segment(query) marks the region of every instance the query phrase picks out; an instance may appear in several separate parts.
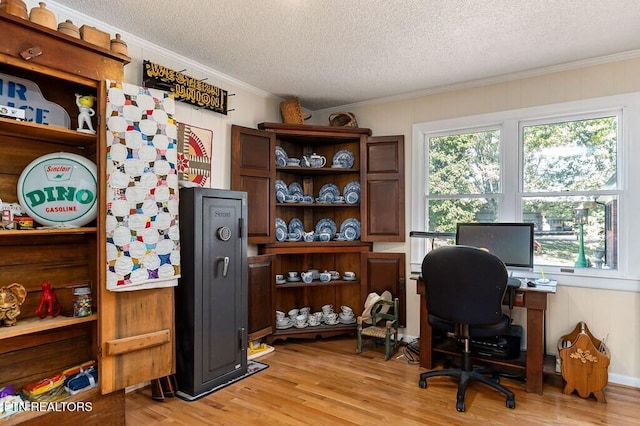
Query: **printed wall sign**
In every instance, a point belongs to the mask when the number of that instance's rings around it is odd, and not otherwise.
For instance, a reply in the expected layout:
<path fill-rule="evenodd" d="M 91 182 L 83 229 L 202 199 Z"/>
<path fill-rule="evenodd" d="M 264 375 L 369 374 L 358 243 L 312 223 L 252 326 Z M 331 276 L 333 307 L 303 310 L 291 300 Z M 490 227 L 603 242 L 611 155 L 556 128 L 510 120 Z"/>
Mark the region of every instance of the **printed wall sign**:
<path fill-rule="evenodd" d="M 97 190 L 96 165 L 84 157 L 74 154 L 61 152 L 42 156 L 30 163 L 23 171 L 18 181 L 17 192 L 20 205 L 30 217 L 40 224 L 56 227 L 77 227 L 85 225 L 95 219 L 97 211 Z"/>
<path fill-rule="evenodd" d="M 161 65 L 144 60 L 143 63 L 143 73 L 142 80 L 145 87 L 158 89 L 172 92 L 176 100 L 182 101 L 226 115 L 228 110 L 228 92 L 222 89 L 186 75 L 179 71 L 175 71 Z"/>
<path fill-rule="evenodd" d="M 0 73 L 0 105 L 21 109 L 25 111 L 25 120 L 39 124 L 61 126 L 59 127 L 70 128 L 70 119 L 66 110 L 59 105 L 45 99 L 40 89 L 34 82 L 18 77 Z M 73 93 L 69 96 L 73 98 Z"/>

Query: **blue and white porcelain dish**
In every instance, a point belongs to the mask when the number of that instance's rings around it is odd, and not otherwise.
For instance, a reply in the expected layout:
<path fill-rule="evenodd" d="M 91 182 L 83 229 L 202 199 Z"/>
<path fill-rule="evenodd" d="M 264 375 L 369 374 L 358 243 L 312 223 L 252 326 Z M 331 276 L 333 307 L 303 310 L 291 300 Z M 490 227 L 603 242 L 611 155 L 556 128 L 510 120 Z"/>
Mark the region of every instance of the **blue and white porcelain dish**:
<path fill-rule="evenodd" d="M 327 197 L 327 194 L 331 194 L 331 200 L 328 201 L 330 202 L 334 200 L 332 199 L 335 199 L 340 196 L 340 192 L 338 186 L 332 183 L 328 183 L 324 185 L 320 189 L 319 193 L 318 198 L 325 200 L 330 197 Z"/>
<path fill-rule="evenodd" d="M 333 157 L 333 165 L 339 164 L 343 168 L 349 169 L 353 167 L 355 158 L 353 153 L 350 150 L 344 149 L 335 153 Z"/>
<path fill-rule="evenodd" d="M 304 194 L 301 183 L 295 182 L 291 182 L 288 188 L 288 191 L 290 195 L 296 195 L 302 200 L 304 196 Z"/>
<path fill-rule="evenodd" d="M 290 220 L 288 227 L 289 232 L 295 232 L 298 230 L 304 232 L 304 228 L 303 223 L 300 218 L 294 218 Z"/>
<path fill-rule="evenodd" d="M 343 195 L 344 193 L 345 197 L 347 192 L 354 191 L 360 194 L 360 182 L 358 181 L 352 181 L 347 183 L 343 189 Z"/>
<path fill-rule="evenodd" d="M 276 161 L 276 165 L 279 166 L 283 167 L 287 165 L 288 160 L 288 156 L 286 152 L 282 147 L 276 145 L 275 149 Z"/>
<path fill-rule="evenodd" d="M 328 218 L 321 218 L 317 223 L 315 229 L 315 233 L 319 235 L 324 232 L 328 232 L 330 235 L 330 239 L 334 239 L 337 229 L 337 227 L 334 221 Z"/>
<path fill-rule="evenodd" d="M 354 191 L 349 191 L 345 193 L 344 197 L 347 204 L 357 204 L 360 200 L 360 196 L 358 192 Z"/>

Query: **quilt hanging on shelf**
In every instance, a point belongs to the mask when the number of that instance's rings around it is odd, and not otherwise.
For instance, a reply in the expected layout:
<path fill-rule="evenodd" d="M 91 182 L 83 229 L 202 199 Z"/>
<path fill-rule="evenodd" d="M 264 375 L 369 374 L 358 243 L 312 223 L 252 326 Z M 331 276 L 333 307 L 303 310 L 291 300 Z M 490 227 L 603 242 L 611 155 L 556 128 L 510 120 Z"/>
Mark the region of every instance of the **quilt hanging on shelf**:
<path fill-rule="evenodd" d="M 173 118 L 175 101 L 159 91 L 125 83 L 107 81 L 106 135 L 107 151 L 106 233 L 107 289 L 113 291 L 125 291 L 176 286 L 180 275 L 180 253 L 178 204 L 179 198 L 177 164 L 177 130 Z"/>
<path fill-rule="evenodd" d="M 213 139 L 213 133 L 211 130 L 200 128 L 183 123 L 177 123 L 178 131 L 178 177 L 180 185 L 186 187 L 190 186 L 211 187 L 211 158 Z"/>

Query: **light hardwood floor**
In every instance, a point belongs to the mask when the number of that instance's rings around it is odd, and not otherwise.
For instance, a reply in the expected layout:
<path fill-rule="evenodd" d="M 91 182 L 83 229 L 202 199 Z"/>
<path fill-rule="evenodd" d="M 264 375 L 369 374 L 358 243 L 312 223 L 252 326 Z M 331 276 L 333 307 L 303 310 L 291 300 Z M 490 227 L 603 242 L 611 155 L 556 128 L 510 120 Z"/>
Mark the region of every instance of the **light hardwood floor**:
<path fill-rule="evenodd" d="M 627 425 L 640 423 L 640 389 L 611 385 L 605 389 L 606 403 L 599 403 L 592 397 L 584 399 L 575 394 L 564 396 L 560 377 L 546 379 L 543 395 L 525 393 L 523 382 L 506 379 L 500 381 L 516 393 L 516 409 L 507 409 L 502 394 L 479 383 L 472 384 L 467 391 L 465 412 L 457 412 L 455 408 L 456 382 L 451 378 L 433 378 L 425 390 L 418 387 L 419 374 L 426 370 L 407 362 L 405 355 L 385 361 L 382 347 L 356 355 L 354 338 L 310 340 L 298 340 L 276 343 L 274 352 L 255 360 L 270 365 L 267 369 L 191 403 L 172 397 L 159 402 L 152 400 L 149 387 L 127 394 L 126 411 L 127 425 L 370 425 L 375 424 L 416 425 Z"/>

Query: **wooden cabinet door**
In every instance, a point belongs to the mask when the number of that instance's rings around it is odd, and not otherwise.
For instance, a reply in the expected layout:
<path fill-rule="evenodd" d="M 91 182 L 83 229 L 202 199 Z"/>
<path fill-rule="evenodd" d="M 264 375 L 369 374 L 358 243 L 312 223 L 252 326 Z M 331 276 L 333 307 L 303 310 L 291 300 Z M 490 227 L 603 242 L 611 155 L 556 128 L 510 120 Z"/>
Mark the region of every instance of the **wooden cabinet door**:
<path fill-rule="evenodd" d="M 386 253 L 368 252 L 362 254 L 361 277 L 361 306 L 363 306 L 369 293 L 374 292 L 381 294 L 385 291 L 389 291 L 394 298 L 398 296 L 400 308 L 399 324 L 401 328 L 406 326 L 406 290 L 405 267 L 405 253 Z"/>
<path fill-rule="evenodd" d="M 264 255 L 253 256 L 248 259 L 248 339 L 252 341 L 271 334 L 274 326 L 273 322 L 275 317 L 274 298 L 275 261 L 276 257 L 273 253 Z"/>
<path fill-rule="evenodd" d="M 275 202 L 274 198 L 275 170 L 275 133 L 233 125 L 231 137 L 232 158 L 231 189 L 248 192 L 248 243 L 253 244 L 263 244 L 275 241 Z"/>
<path fill-rule="evenodd" d="M 362 220 L 362 240 L 373 242 L 405 242 L 405 200 L 404 177 L 404 135 L 397 136 L 369 137 L 361 147 L 361 201 L 363 215 Z"/>

